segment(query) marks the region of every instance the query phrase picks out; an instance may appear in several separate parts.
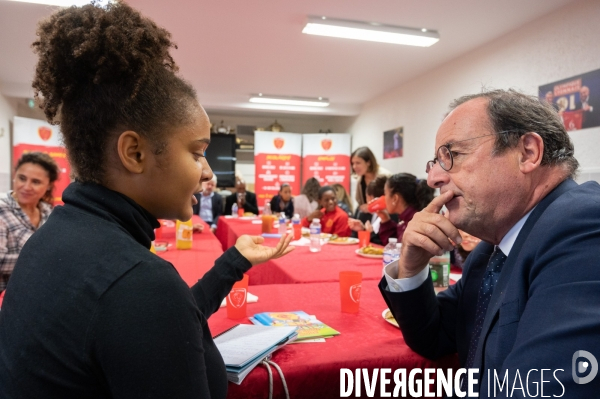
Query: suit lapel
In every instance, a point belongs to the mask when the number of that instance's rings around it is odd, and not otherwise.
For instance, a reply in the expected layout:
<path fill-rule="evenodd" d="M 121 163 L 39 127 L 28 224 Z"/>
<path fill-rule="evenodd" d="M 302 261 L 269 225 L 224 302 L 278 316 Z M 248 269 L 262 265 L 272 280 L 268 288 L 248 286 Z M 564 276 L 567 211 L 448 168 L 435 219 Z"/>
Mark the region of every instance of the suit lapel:
<path fill-rule="evenodd" d="M 483 364 L 483 356 L 482 349 L 490 329 L 492 323 L 503 301 L 508 283 L 521 250 L 531 231 L 548 206 L 563 194 L 573 188 L 577 187 L 577 183 L 569 178 L 558 186 L 537 205 L 525 223 L 518 236 L 502 269 L 501 275 L 494 289 L 482 328 L 474 363 L 473 367 L 481 367 Z"/>

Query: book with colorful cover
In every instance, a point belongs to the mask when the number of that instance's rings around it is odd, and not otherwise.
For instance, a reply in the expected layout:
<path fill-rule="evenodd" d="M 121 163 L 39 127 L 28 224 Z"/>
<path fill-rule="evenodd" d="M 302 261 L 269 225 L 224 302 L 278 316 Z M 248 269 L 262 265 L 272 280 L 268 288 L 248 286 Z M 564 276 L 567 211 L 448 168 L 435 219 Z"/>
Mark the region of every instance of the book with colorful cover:
<path fill-rule="evenodd" d="M 293 326 L 298 328 L 298 333 L 297 340 L 324 337 L 329 337 L 340 334 L 339 332 L 322 322 L 302 311 L 293 311 L 289 312 L 266 312 L 255 314 L 252 318 L 263 325 L 270 326 Z"/>

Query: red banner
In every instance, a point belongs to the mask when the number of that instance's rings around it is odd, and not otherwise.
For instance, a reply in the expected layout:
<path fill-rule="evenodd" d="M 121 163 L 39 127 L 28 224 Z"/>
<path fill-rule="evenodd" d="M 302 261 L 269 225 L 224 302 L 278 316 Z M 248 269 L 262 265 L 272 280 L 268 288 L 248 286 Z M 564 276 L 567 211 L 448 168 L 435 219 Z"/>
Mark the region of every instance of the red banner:
<path fill-rule="evenodd" d="M 304 182 L 311 177 L 315 177 L 323 185 L 341 184 L 349 194 L 350 190 L 350 170 L 351 136 L 348 134 L 303 134 L 303 157 L 302 178 Z"/>
<path fill-rule="evenodd" d="M 292 194 L 297 196 L 300 192 L 300 176 L 301 148 L 302 136 L 298 134 L 288 133 L 256 131 L 255 134 L 255 189 L 259 210 L 263 207 L 266 202 L 279 192 L 281 184 L 288 183 L 291 187 Z"/>
<path fill-rule="evenodd" d="M 60 145 L 61 138 L 59 128 L 49 124 L 41 120 L 18 117 L 14 117 L 14 124 L 13 147 L 13 169 L 19 159 L 24 153 L 36 151 L 46 153 L 52 157 L 56 162 L 60 170 L 59 180 L 55 182 L 54 195 L 54 200 L 55 204 L 62 204 L 62 193 L 70 182 L 70 166 L 68 162 L 65 148 Z"/>

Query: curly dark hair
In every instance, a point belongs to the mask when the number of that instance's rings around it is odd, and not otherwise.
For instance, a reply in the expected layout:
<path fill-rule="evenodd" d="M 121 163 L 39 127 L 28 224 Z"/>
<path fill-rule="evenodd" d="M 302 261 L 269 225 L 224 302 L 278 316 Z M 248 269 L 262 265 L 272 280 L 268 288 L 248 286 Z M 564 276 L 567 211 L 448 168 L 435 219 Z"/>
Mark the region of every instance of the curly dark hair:
<path fill-rule="evenodd" d="M 478 94 L 467 95 L 454 100 L 450 106 L 451 110 L 466 102 L 476 98 L 484 98 L 488 100 L 487 112 L 490 119 L 491 127 L 495 132 L 509 132 L 505 134 L 499 134 L 496 138 L 494 154 L 500 154 L 518 145 L 520 136 L 530 132 L 534 132 L 540 135 L 544 144 L 544 152 L 542 158 L 541 165 L 552 166 L 563 166 L 567 175 L 573 179 L 576 175 L 579 164 L 574 155 L 574 147 L 560 117 L 554 108 L 544 100 L 540 100 L 538 97 L 524 94 L 512 89 L 506 90 L 488 90 Z"/>
<path fill-rule="evenodd" d="M 321 186 L 319 182 L 316 178 L 312 177 L 308 179 L 307 179 L 302 190 L 302 194 L 306 195 L 309 201 L 317 201 L 318 199 L 318 193 Z"/>
<path fill-rule="evenodd" d="M 39 58 L 32 87 L 49 122 L 60 125 L 76 180 L 102 183 L 106 176 L 105 165 L 111 153 L 107 150 L 120 133 L 126 130 L 133 130 L 150 141 L 156 155 L 166 151 L 166 137 L 173 128 L 183 126 L 191 122 L 193 107 L 197 106 L 196 93 L 191 86 L 175 74 L 178 69 L 168 50 L 177 46 L 171 41 L 171 34 L 121 1 L 103 7 L 96 4 L 62 9 L 40 23 L 37 32 L 39 39 L 31 45 Z"/>
<path fill-rule="evenodd" d="M 392 194 L 399 194 L 409 206 L 411 206 L 419 211 L 423 209 L 433 200 L 434 194 L 434 189 L 428 186 L 426 179 L 417 179 L 417 177 L 411 174 L 405 173 L 399 173 L 389 177 L 386 183 Z"/>
<path fill-rule="evenodd" d="M 378 176 L 372 181 L 368 184 L 366 190 L 366 194 L 375 197 L 380 197 L 384 195 L 384 188 L 388 178 L 385 174 Z"/>
<path fill-rule="evenodd" d="M 29 152 L 22 155 L 15 166 L 15 173 L 23 165 L 29 163 L 38 165 L 44 169 L 48 173 L 50 188 L 44 195 L 41 200 L 53 206 L 54 199 L 53 192 L 54 187 L 53 183 L 58 180 L 60 170 L 55 160 L 45 153 L 39 152 Z"/>

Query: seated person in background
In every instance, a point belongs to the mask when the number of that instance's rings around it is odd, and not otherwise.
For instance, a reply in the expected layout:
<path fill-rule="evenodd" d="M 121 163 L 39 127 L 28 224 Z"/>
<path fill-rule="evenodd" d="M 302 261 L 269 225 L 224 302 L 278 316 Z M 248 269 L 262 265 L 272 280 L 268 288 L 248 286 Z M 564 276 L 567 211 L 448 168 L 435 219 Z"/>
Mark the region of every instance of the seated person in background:
<path fill-rule="evenodd" d="M 377 213 L 371 213 L 358 211 L 356 219 L 352 218 L 348 219 L 348 224 L 351 230 L 353 230 L 352 236 L 357 238 L 357 232 L 360 231 L 367 230 L 371 231 L 370 242 L 376 244 L 382 244 L 379 234 L 381 219 Z M 379 197 L 384 196 L 384 188 L 388 177 L 384 175 L 381 175 L 367 185 L 366 194 L 367 203 Z M 390 218 L 397 223 L 398 219 L 397 214 L 391 214 Z"/>
<path fill-rule="evenodd" d="M 412 174 L 400 173 L 388 178 L 384 188 L 386 204 L 386 210 L 378 212 L 381 222 L 379 234 L 382 244 L 387 245 L 389 237 L 396 237 L 400 243 L 408 223 L 413 217 L 415 213 L 423 209 L 433 199 L 434 189 L 428 186 L 425 179 L 421 180 Z M 389 215 L 394 213 L 399 215 L 400 223 L 392 221 Z"/>
<path fill-rule="evenodd" d="M 201 219 L 210 225 L 211 231 L 214 233 L 216 229 L 219 216 L 221 216 L 223 208 L 223 203 L 221 195 L 213 191 L 217 183 L 217 178 L 214 174 L 212 179 L 202 183 L 202 192 L 200 193 L 194 194 L 198 202 L 198 204 L 193 205 L 193 213 L 200 216 Z M 203 229 L 203 224 L 193 224 L 194 231 L 199 231 L 200 233 Z"/>
<path fill-rule="evenodd" d="M 294 208 L 295 213 L 299 214 L 300 218 L 303 219 L 318 208 L 318 192 L 321 187 L 319 181 L 313 177 L 308 179 L 305 183 L 301 194 L 293 198 Z"/>
<path fill-rule="evenodd" d="M 465 262 L 468 256 L 473 250 L 481 241 L 480 239 L 465 232 L 466 231 L 459 230 L 462 239 L 461 243 L 456 245 L 455 249 L 450 253 L 451 259 L 451 264 L 462 269 Z"/>
<path fill-rule="evenodd" d="M 337 201 L 334 190 L 331 186 L 323 186 L 318 193 L 319 204 L 321 209 L 316 210 L 310 214 L 305 218 L 302 219 L 302 227 L 309 227 L 314 217 L 315 218 L 320 219 L 321 231 L 323 233 L 335 234 L 341 237 L 348 237 L 351 235 L 351 231 L 348 225 L 348 215 L 341 209 L 337 205 Z"/>
<path fill-rule="evenodd" d="M 258 216 L 258 208 L 255 194 L 251 192 L 246 190 L 246 183 L 242 180 L 237 180 L 235 188 L 236 192 L 226 197 L 225 211 L 225 215 L 231 215 L 232 211 L 232 207 L 234 203 L 237 203 L 238 209 L 243 208 L 245 212 L 250 212 Z"/>
<path fill-rule="evenodd" d="M 292 219 L 294 214 L 294 203 L 292 197 L 290 184 L 284 182 L 280 187 L 279 193 L 272 198 L 270 202 L 271 209 L 273 213 L 278 213 L 284 212 L 288 219 Z"/>
<path fill-rule="evenodd" d="M 331 186 L 335 192 L 337 201 L 337 205 L 349 215 L 347 216 L 352 216 L 353 212 L 353 207 L 350 198 L 345 189 L 341 184 L 336 183 Z"/>
<path fill-rule="evenodd" d="M 0 199 L 0 292 L 4 291 L 11 275 L 21 250 L 31 235 L 46 222 L 52 210 L 54 182 L 58 179 L 59 169 L 56 163 L 49 155 L 39 152 L 31 152 L 24 155 L 18 160 L 13 181 L 14 190 L 7 193 L 6 198 Z"/>

